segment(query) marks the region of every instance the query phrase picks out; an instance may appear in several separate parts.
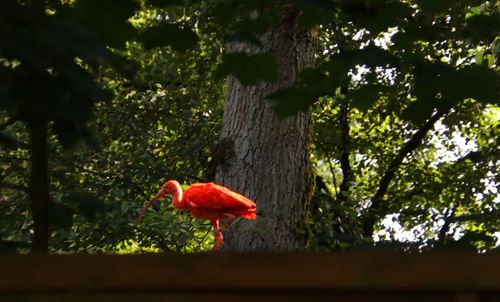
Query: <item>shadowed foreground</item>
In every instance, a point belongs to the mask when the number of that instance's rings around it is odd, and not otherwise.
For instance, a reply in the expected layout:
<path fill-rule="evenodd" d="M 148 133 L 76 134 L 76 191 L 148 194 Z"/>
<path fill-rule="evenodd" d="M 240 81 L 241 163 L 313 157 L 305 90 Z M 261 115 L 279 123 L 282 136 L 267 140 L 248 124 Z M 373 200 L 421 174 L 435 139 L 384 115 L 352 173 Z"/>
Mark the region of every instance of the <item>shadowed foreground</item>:
<path fill-rule="evenodd" d="M 0 255 L 0 301 L 334 301 L 397 301 L 428 301 L 487 302 L 500 301 L 500 252 L 479 255 L 465 251 L 447 251 L 427 253 L 419 255 L 377 251 L 324 254 L 301 253 L 297 254 L 233 254 L 227 253 L 184 255 L 171 254 L 118 256 L 108 255 Z"/>

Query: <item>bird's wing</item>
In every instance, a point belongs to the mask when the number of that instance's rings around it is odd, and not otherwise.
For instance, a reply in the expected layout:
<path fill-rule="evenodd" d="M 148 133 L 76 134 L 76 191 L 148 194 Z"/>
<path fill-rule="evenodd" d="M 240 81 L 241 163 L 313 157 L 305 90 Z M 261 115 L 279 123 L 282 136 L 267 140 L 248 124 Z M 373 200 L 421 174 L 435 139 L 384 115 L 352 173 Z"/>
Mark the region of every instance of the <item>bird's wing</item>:
<path fill-rule="evenodd" d="M 184 198 L 195 204 L 198 207 L 215 210 L 219 209 L 248 210 L 252 211 L 256 208 L 256 204 L 246 197 L 230 190 L 226 188 L 213 183 L 198 183 L 190 186 L 184 193 Z"/>

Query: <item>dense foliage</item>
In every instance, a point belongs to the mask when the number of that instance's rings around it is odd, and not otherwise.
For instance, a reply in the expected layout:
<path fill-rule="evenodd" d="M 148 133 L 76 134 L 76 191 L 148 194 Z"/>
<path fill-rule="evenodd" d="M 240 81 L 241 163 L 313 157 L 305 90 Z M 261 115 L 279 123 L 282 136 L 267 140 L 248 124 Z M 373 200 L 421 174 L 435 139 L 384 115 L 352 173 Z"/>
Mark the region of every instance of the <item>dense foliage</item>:
<path fill-rule="evenodd" d="M 394 244 L 406 248 L 427 249 L 445 246 L 472 246 L 481 250 L 499 247 L 494 235 L 500 228 L 499 193 L 499 99 L 500 5 L 494 1 L 433 1 L 421 0 L 325 1 L 213 1 L 121 0 L 31 1 L 1 0 L 0 9 L 0 249 L 27 252 L 33 231 L 30 203 L 30 147 L 29 128 L 34 119 L 48 122 L 50 189 L 50 251 L 118 252 L 168 250 L 188 252 L 207 250 L 212 239 L 209 225 L 173 209 L 167 202 L 160 204 L 160 211 L 149 213 L 139 227 L 132 224 L 141 206 L 168 179 L 177 179 L 184 183 L 212 180 L 223 107 L 225 74 L 234 73 L 245 85 L 276 79 L 276 59 L 272 53 L 255 56 L 241 53 L 222 54 L 226 42 L 237 41 L 259 45 L 259 36 L 279 20 L 283 11 L 296 13 L 303 29 L 318 32 L 317 66 L 303 71 L 296 85 L 270 96 L 278 114 L 285 117 L 301 110 L 311 110 L 315 123 L 312 161 L 316 166 L 316 189 L 309 216 L 309 248 L 333 250 L 360 244 Z"/>

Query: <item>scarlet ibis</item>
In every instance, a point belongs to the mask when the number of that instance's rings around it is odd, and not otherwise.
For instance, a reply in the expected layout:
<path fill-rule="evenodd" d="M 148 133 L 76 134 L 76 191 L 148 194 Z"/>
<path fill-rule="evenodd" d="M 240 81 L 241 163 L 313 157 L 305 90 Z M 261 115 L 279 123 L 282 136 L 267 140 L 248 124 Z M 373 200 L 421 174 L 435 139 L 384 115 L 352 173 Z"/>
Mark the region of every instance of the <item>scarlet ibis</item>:
<path fill-rule="evenodd" d="M 256 219 L 256 205 L 252 200 L 225 187 L 212 183 L 194 183 L 183 192 L 178 181 L 174 180 L 170 180 L 165 182 L 160 191 L 149 201 L 143 207 L 137 219 L 136 223 L 140 223 L 145 213 L 148 208 L 167 194 L 172 196 L 172 203 L 174 207 L 180 210 L 189 210 L 192 215 L 197 218 L 209 220 L 215 229 L 214 235 L 215 239 L 212 251 L 220 249 L 223 244 L 223 239 L 222 232 L 238 217 L 249 219 Z M 229 219 L 227 223 L 220 228 L 219 224 L 220 219 Z"/>

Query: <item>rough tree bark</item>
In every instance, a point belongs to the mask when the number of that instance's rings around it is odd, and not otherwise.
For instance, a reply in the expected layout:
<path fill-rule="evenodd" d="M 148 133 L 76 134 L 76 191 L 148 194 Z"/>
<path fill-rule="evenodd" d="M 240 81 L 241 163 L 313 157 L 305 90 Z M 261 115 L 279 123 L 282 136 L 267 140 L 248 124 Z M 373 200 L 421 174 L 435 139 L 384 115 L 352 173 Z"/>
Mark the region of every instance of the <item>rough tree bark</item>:
<path fill-rule="evenodd" d="M 258 218 L 254 221 L 244 220 L 237 221 L 224 233 L 225 239 L 224 249 L 239 251 L 286 251 L 304 248 L 306 239 L 305 212 L 313 192 L 313 179 L 309 163 L 311 136 L 311 117 L 309 113 L 302 113 L 283 119 L 278 118 L 272 108 L 272 103 L 265 96 L 291 85 L 295 80 L 300 70 L 313 64 L 314 58 L 314 41 L 313 34 L 297 26 L 297 16 L 291 13 L 284 16 L 279 24 L 268 31 L 261 39 L 262 47 L 240 42 L 227 45 L 227 52 L 245 52 L 251 54 L 272 52 L 276 54 L 279 70 L 278 80 L 274 83 L 262 82 L 253 86 L 242 85 L 233 75 L 228 77 L 221 141 L 232 142 L 233 149 L 229 157 L 216 167 L 216 181 L 236 191 L 243 193 L 256 202 Z"/>
<path fill-rule="evenodd" d="M 50 202 L 49 189 L 48 162 L 47 137 L 47 122 L 42 119 L 37 119 L 29 122 L 30 134 L 31 164 L 30 187 L 30 193 L 32 204 L 32 213 L 34 230 L 32 244 L 32 252 L 43 253 L 48 252 L 49 232 L 48 217 L 49 206 Z"/>

